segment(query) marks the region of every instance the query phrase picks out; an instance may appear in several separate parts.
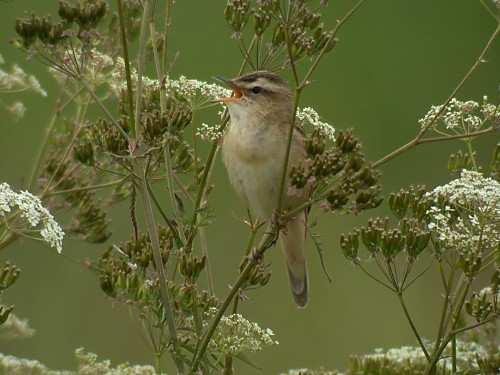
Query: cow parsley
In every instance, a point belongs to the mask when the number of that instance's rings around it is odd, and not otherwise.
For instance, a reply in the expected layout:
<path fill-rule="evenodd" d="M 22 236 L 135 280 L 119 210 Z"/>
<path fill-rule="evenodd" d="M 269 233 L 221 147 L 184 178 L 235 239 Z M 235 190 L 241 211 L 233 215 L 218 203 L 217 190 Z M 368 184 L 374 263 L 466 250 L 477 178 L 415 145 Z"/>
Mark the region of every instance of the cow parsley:
<path fill-rule="evenodd" d="M 28 222 L 31 227 L 36 229 L 44 241 L 48 243 L 51 247 L 56 248 L 57 252 L 61 254 L 62 248 L 62 242 L 65 235 L 61 227 L 55 220 L 51 213 L 43 206 L 39 198 L 26 191 L 22 191 L 18 193 L 12 190 L 10 186 L 6 183 L 0 183 L 0 218 L 5 216 L 17 208 L 20 212 L 22 217 Z"/>
<path fill-rule="evenodd" d="M 442 105 L 432 106 L 425 116 L 418 121 L 422 128 L 426 128 L 432 125 L 432 129 L 436 130 L 461 134 L 479 130 L 486 124 L 490 122 L 496 124 L 500 119 L 500 111 L 497 105 L 489 103 L 487 96 L 484 96 L 481 104 L 475 101 L 470 100 L 466 101 L 461 101 L 453 98 L 441 114 L 440 113 L 443 107 Z"/>
<path fill-rule="evenodd" d="M 313 108 L 309 107 L 305 107 L 305 108 L 297 110 L 296 117 L 299 122 L 302 126 L 309 125 L 314 129 L 319 131 L 323 135 L 332 141 L 336 140 L 335 139 L 335 128 L 331 125 L 326 122 L 321 121 L 319 115 Z"/>
<path fill-rule="evenodd" d="M 495 248 L 500 241 L 500 231 L 498 227 L 498 217 L 500 217 L 500 183 L 492 178 L 485 177 L 478 172 L 463 170 L 459 178 L 452 181 L 445 185 L 437 187 L 427 195 L 434 203 L 427 212 L 430 218 L 429 229 L 436 233 L 439 240 L 446 248 L 454 248 L 464 253 L 482 251 Z"/>
<path fill-rule="evenodd" d="M 231 314 L 233 315 L 223 316 L 210 343 L 211 348 L 216 352 L 223 354 L 237 355 L 244 352 L 255 352 L 263 350 L 265 346 L 278 345 L 277 341 L 273 339 L 274 334 L 272 330 L 262 328 L 256 323 L 249 321 L 239 314 Z M 209 312 L 207 318 L 213 318 L 217 310 L 213 307 Z M 204 324 L 208 326 L 208 319 Z"/>

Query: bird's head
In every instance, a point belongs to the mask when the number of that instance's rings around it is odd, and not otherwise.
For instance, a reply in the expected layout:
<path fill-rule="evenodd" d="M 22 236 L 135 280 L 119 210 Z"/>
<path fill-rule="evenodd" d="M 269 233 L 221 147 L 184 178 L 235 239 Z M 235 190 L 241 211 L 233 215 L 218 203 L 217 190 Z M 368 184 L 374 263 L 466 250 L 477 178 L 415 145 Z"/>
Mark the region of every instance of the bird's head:
<path fill-rule="evenodd" d="M 293 95 L 286 81 L 277 75 L 267 71 L 257 71 L 232 79 L 216 78 L 233 90 L 232 96 L 219 99 L 228 106 L 229 113 L 232 119 L 237 121 L 241 118 L 247 116 L 257 119 L 275 117 L 284 121 L 288 121 L 293 114 Z"/>

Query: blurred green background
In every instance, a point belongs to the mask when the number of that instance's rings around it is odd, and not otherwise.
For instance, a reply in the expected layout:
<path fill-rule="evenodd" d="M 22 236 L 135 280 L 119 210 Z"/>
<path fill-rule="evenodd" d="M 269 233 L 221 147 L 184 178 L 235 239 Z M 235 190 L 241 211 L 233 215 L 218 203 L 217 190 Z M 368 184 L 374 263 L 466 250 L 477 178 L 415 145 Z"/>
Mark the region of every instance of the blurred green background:
<path fill-rule="evenodd" d="M 472 63 L 495 27 L 495 23 L 478 1 L 436 0 L 405 1 L 397 0 L 370 0 L 341 32 L 339 46 L 323 60 L 301 104 L 315 107 L 325 119 L 339 128 L 353 127 L 363 141 L 368 158 L 377 159 L 412 137 L 418 128 L 417 121 L 431 105 L 442 103 Z M 266 258 L 272 263 L 273 276 L 267 288 L 251 294 L 251 300 L 242 306 L 246 316 L 275 331 L 281 344 L 252 357 L 265 374 L 275 374 L 288 368 L 309 367 L 343 368 L 350 354 L 367 352 L 379 347 L 414 345 L 415 341 L 395 298 L 345 261 L 338 248 L 339 234 L 365 221 L 367 217 L 333 216 L 315 212 L 326 253 L 327 264 L 334 281 L 330 285 L 323 274 L 313 245 L 308 243 L 311 292 L 311 300 L 306 310 L 297 310 L 291 300 L 280 252 L 272 250 Z M 113 306 L 100 290 L 95 276 L 80 264 L 84 258 L 94 258 L 106 248 L 66 239 L 63 256 L 37 243 L 21 241 L 3 251 L 0 259 L 9 259 L 23 269 L 21 277 L 5 296 L 5 301 L 16 305 L 16 314 L 29 319 L 37 334 L 31 339 L 0 344 L 0 352 L 37 359 L 54 368 L 74 367 L 73 350 L 81 346 L 115 362 L 152 363 L 152 357 L 135 320 L 123 306 Z M 0 114 L 0 180 L 22 188 L 54 103 L 56 86 L 42 65 L 27 59 L 10 45 L 15 18 L 26 12 L 56 13 L 56 0 L 16 0 L 0 2 L 0 52 L 9 63 L 15 62 L 38 76 L 50 97 L 22 96 L 29 110 L 22 122 L 14 123 L 4 113 Z M 241 56 L 222 15 L 225 4 L 223 0 L 182 0 L 174 6 L 171 51 L 181 52 L 173 72 L 204 80 L 218 74 L 229 76 L 237 71 Z M 238 219 L 245 211 L 228 184 L 222 165 L 218 159 L 214 175 L 213 207 L 217 215 L 207 237 L 219 295 L 224 295 L 236 276 L 247 233 L 246 227 Z M 423 145 L 384 166 L 382 181 L 386 192 L 414 183 L 439 184 L 449 180 L 446 169 L 447 155 L 461 146 L 459 141 L 445 144 Z M 440 283 L 432 271 L 409 290 L 409 307 L 425 338 L 434 336 L 440 304 Z M 484 94 L 498 101 L 500 50 L 497 42 L 488 55 L 488 59 L 459 93 L 458 98 L 480 100 Z M 346 0 L 331 0 L 325 16 L 331 25 L 354 3 Z M 116 214 L 112 226 L 115 240 L 127 237 L 128 223 Z M 477 143 L 484 156 L 496 139 L 494 134 Z M 242 364 L 237 374 L 251 374 L 256 372 Z M 369 215 L 383 214 L 387 211 L 384 205 Z"/>

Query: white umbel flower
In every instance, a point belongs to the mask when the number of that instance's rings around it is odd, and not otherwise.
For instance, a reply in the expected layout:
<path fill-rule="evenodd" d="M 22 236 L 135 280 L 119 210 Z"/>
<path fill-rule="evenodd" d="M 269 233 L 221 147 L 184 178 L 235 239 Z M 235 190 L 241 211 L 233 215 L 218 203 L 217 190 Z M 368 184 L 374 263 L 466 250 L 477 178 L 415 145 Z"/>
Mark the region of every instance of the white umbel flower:
<path fill-rule="evenodd" d="M 459 178 L 436 188 L 426 195 L 435 202 L 430 208 L 427 213 L 430 217 L 428 228 L 435 233 L 443 245 L 448 248 L 454 248 L 463 253 L 482 251 L 495 248 L 500 241 L 500 230 L 498 226 L 498 219 L 500 215 L 500 183 L 492 178 L 485 177 L 479 172 L 463 170 Z M 446 201 L 444 205 L 439 202 Z"/>
<path fill-rule="evenodd" d="M 60 225 L 55 220 L 51 213 L 43 206 L 40 199 L 27 191 L 16 192 L 6 183 L 0 183 L 0 217 L 4 217 L 14 209 L 18 209 L 23 217 L 29 224 L 33 228 L 37 229 L 42 239 L 52 247 L 56 249 L 58 253 L 62 253 L 62 242 L 65 234 Z"/>
<path fill-rule="evenodd" d="M 230 314 L 232 315 L 222 317 L 215 333 L 210 342 L 211 349 L 217 352 L 223 354 L 237 355 L 244 352 L 255 352 L 263 350 L 267 346 L 280 344 L 273 338 L 274 334 L 272 330 L 262 328 L 256 323 L 249 321 L 239 314 Z M 208 314 L 208 318 L 214 317 L 218 309 L 212 308 Z M 203 324 L 208 325 L 207 321 Z"/>
<path fill-rule="evenodd" d="M 421 118 L 418 122 L 422 128 L 427 128 L 432 125 L 432 129 L 437 129 L 441 131 L 459 134 L 464 134 L 481 129 L 484 125 L 491 122 L 496 123 L 500 117 L 500 111 L 497 105 L 488 102 L 488 96 L 484 96 L 482 104 L 472 100 L 462 101 L 455 98 L 451 100 L 444 110 L 442 105 L 432 106 L 425 116 Z"/>
<path fill-rule="evenodd" d="M 331 141 L 335 141 L 335 129 L 333 126 L 326 122 L 321 121 L 319 114 L 311 107 L 305 107 L 305 108 L 297 110 L 296 117 L 300 124 L 303 126 L 307 125 L 318 131 L 327 138 L 331 140 Z"/>

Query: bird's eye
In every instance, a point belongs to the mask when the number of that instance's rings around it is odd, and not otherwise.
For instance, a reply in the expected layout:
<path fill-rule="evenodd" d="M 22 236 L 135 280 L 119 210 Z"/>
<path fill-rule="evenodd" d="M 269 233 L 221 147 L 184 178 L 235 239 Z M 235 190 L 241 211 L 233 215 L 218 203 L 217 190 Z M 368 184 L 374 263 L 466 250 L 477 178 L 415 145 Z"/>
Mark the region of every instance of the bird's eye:
<path fill-rule="evenodd" d="M 263 89 L 259 86 L 256 86 L 252 88 L 251 91 L 255 94 L 257 94 L 261 92 L 262 90 Z"/>

